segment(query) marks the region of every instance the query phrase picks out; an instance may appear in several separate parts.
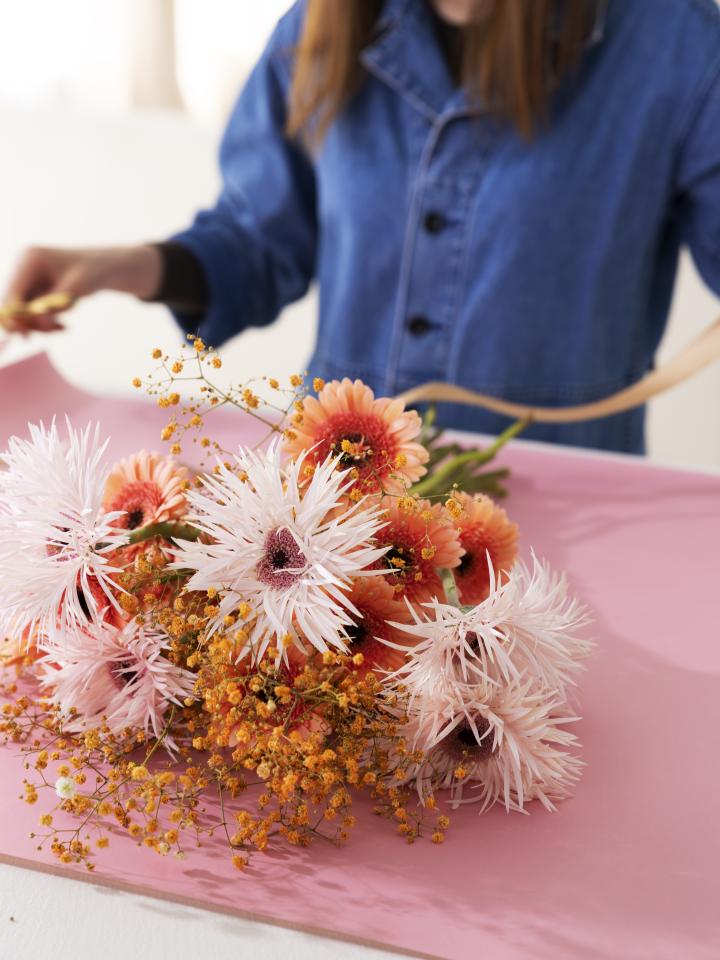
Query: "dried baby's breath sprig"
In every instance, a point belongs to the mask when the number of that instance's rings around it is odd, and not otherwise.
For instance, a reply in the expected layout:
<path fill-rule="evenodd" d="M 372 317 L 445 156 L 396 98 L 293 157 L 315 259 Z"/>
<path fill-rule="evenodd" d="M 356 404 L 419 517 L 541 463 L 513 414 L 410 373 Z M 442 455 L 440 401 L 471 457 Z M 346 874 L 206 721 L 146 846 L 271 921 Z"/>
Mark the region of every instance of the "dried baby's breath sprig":
<path fill-rule="evenodd" d="M 188 335 L 188 343 L 175 355 L 170 355 L 157 348 L 152 351 L 152 357 L 158 364 L 145 379 L 134 378 L 133 385 L 146 391 L 162 409 L 170 410 L 168 422 L 161 432 L 161 439 L 172 444 L 171 451 L 176 456 L 186 451 L 188 444 L 199 447 L 202 453 L 201 465 L 231 455 L 208 431 L 208 419 L 215 410 L 232 407 L 251 417 L 263 427 L 257 447 L 274 434 L 288 435 L 302 416 L 302 403 L 308 391 L 303 375 L 293 375 L 286 384 L 267 376 L 252 378 L 241 383 L 219 383 L 216 374 L 223 366 L 220 356 L 199 337 Z"/>
<path fill-rule="evenodd" d="M 273 648 L 254 666 L 237 665 L 228 654 L 229 636 L 216 636 L 208 643 L 197 628 L 203 619 L 183 608 L 183 623 L 194 617 L 192 645 L 179 640 L 174 654 L 186 664 L 197 663 L 197 701 L 171 711 L 164 731 L 156 741 L 130 730 L 113 734 L 106 725 L 77 734 L 66 731 L 67 718 L 40 698 L 18 694 L 15 684 L 7 683 L 3 694 L 16 697 L 3 707 L 0 736 L 21 746 L 25 756 L 24 802 L 37 806 L 41 795 L 51 801 L 39 816 L 39 830 L 33 834 L 40 850 L 47 846 L 62 863 L 80 863 L 92 870 L 95 851 L 108 845 L 113 835 L 122 831 L 160 855 L 181 857 L 218 834 L 226 840 L 235 867 L 245 869 L 253 853 L 280 841 L 303 847 L 320 838 L 342 845 L 356 824 L 353 796 L 363 790 L 373 798 L 376 813 L 396 823 L 398 832 L 410 843 L 420 836 L 429 814 L 434 816 L 433 837 L 443 828 L 430 799 L 422 809 L 414 806 L 396 771 L 413 760 L 403 736 L 402 695 L 387 696 L 375 674 L 357 671 L 361 658 L 330 653 L 278 668 Z M 177 755 L 168 759 L 159 749 L 169 735 L 177 742 Z"/>

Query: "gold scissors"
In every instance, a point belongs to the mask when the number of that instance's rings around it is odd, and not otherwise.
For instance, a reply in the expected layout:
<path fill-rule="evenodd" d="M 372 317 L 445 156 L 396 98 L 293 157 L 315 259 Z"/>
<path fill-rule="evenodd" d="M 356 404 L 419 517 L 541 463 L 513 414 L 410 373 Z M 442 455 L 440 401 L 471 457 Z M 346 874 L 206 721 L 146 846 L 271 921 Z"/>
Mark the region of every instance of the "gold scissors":
<path fill-rule="evenodd" d="M 58 314 L 68 310 L 74 305 L 76 299 L 69 294 L 62 292 L 57 292 L 44 295 L 27 302 L 20 302 L 8 303 L 0 308 L 0 326 L 9 332 L 14 331 L 14 321 L 52 314 Z"/>

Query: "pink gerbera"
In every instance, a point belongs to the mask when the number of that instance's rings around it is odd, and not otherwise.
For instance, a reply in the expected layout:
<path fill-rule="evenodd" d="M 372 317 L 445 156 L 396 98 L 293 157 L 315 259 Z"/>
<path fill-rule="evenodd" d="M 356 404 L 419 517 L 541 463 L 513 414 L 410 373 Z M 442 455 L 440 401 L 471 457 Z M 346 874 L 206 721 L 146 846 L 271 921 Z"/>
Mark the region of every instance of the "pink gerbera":
<path fill-rule="evenodd" d="M 293 427 L 294 438 L 288 442 L 287 449 L 294 458 L 307 450 L 310 463 L 322 463 L 331 455 L 337 456 L 342 466 L 356 471 L 356 487 L 363 493 L 374 494 L 384 492 L 399 494 L 425 474 L 428 452 L 416 440 L 421 430 L 421 420 L 417 412 L 406 410 L 403 401 L 390 398 L 375 398 L 373 391 L 359 380 L 330 381 L 321 389 L 317 398 L 305 398 L 301 424 Z"/>
<path fill-rule="evenodd" d="M 115 525 L 121 528 L 131 530 L 154 524 L 181 519 L 186 511 L 185 493 L 188 471 L 171 458 L 154 453 L 142 451 L 121 461 L 113 468 L 106 482 L 103 507 L 110 512 L 121 511 L 122 515 L 116 520 Z"/>

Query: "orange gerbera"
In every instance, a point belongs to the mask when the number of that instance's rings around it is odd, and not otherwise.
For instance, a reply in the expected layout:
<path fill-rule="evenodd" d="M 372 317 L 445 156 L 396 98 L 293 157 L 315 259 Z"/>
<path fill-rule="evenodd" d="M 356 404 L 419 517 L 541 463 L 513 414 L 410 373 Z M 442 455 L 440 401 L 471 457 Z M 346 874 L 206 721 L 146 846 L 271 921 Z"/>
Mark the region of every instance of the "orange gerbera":
<path fill-rule="evenodd" d="M 342 465 L 357 471 L 357 487 L 363 493 L 400 493 L 425 474 L 428 452 L 416 440 L 421 430 L 421 420 L 417 412 L 406 410 L 403 401 L 390 398 L 375 398 L 373 391 L 361 381 L 347 379 L 329 382 L 321 389 L 317 398 L 305 398 L 301 424 L 293 427 L 294 438 L 287 443 L 287 450 L 294 457 L 308 450 L 311 462 L 322 462 L 331 454 L 338 455 Z"/>
<path fill-rule="evenodd" d="M 371 671 L 394 671 L 404 663 L 405 653 L 384 644 L 383 640 L 398 644 L 413 645 L 413 638 L 390 624 L 409 621 L 407 605 L 396 599 L 394 590 L 382 576 L 370 576 L 356 579 L 349 594 L 349 599 L 360 615 L 350 614 L 356 622 L 346 630 L 350 639 L 349 648 L 351 656 L 361 652 L 364 662 L 356 667 L 357 671 L 363 675 Z"/>
<path fill-rule="evenodd" d="M 409 505 L 402 500 L 386 498 L 383 502 L 387 509 L 385 526 L 378 531 L 375 538 L 378 545 L 386 545 L 390 548 L 376 566 L 387 568 L 386 579 L 394 589 L 396 596 L 414 603 L 426 602 L 436 597 L 443 603 L 446 598 L 440 574 L 441 569 L 455 568 L 460 564 L 463 552 L 457 531 L 442 504 L 431 505 L 427 500 L 412 501 Z"/>
<path fill-rule="evenodd" d="M 453 573 L 461 603 L 465 605 L 476 605 L 488 597 L 490 584 L 489 579 L 488 554 L 496 575 L 509 572 L 517 558 L 518 550 L 518 526 L 510 521 L 505 511 L 489 497 L 482 494 L 471 495 L 455 491 L 452 496 L 464 508 L 455 522 L 461 544 L 465 551 L 459 566 Z"/>
<path fill-rule="evenodd" d="M 124 515 L 116 521 L 115 526 L 131 530 L 157 523 L 180 519 L 186 511 L 185 491 L 188 471 L 171 458 L 154 453 L 142 451 L 118 463 L 111 472 L 106 483 L 103 507 L 108 511 L 124 511 Z"/>

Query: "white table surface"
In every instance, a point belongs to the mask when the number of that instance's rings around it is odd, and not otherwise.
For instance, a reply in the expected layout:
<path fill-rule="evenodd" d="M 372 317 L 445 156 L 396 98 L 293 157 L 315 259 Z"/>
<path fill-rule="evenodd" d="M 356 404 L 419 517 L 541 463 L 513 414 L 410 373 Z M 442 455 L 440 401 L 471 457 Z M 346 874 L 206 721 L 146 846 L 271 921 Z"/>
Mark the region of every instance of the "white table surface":
<path fill-rule="evenodd" d="M 0 863 L 0 960 L 167 960 L 222 960 L 226 958 L 264 960 L 391 960 L 399 955 L 365 947 L 164 901 Z"/>

